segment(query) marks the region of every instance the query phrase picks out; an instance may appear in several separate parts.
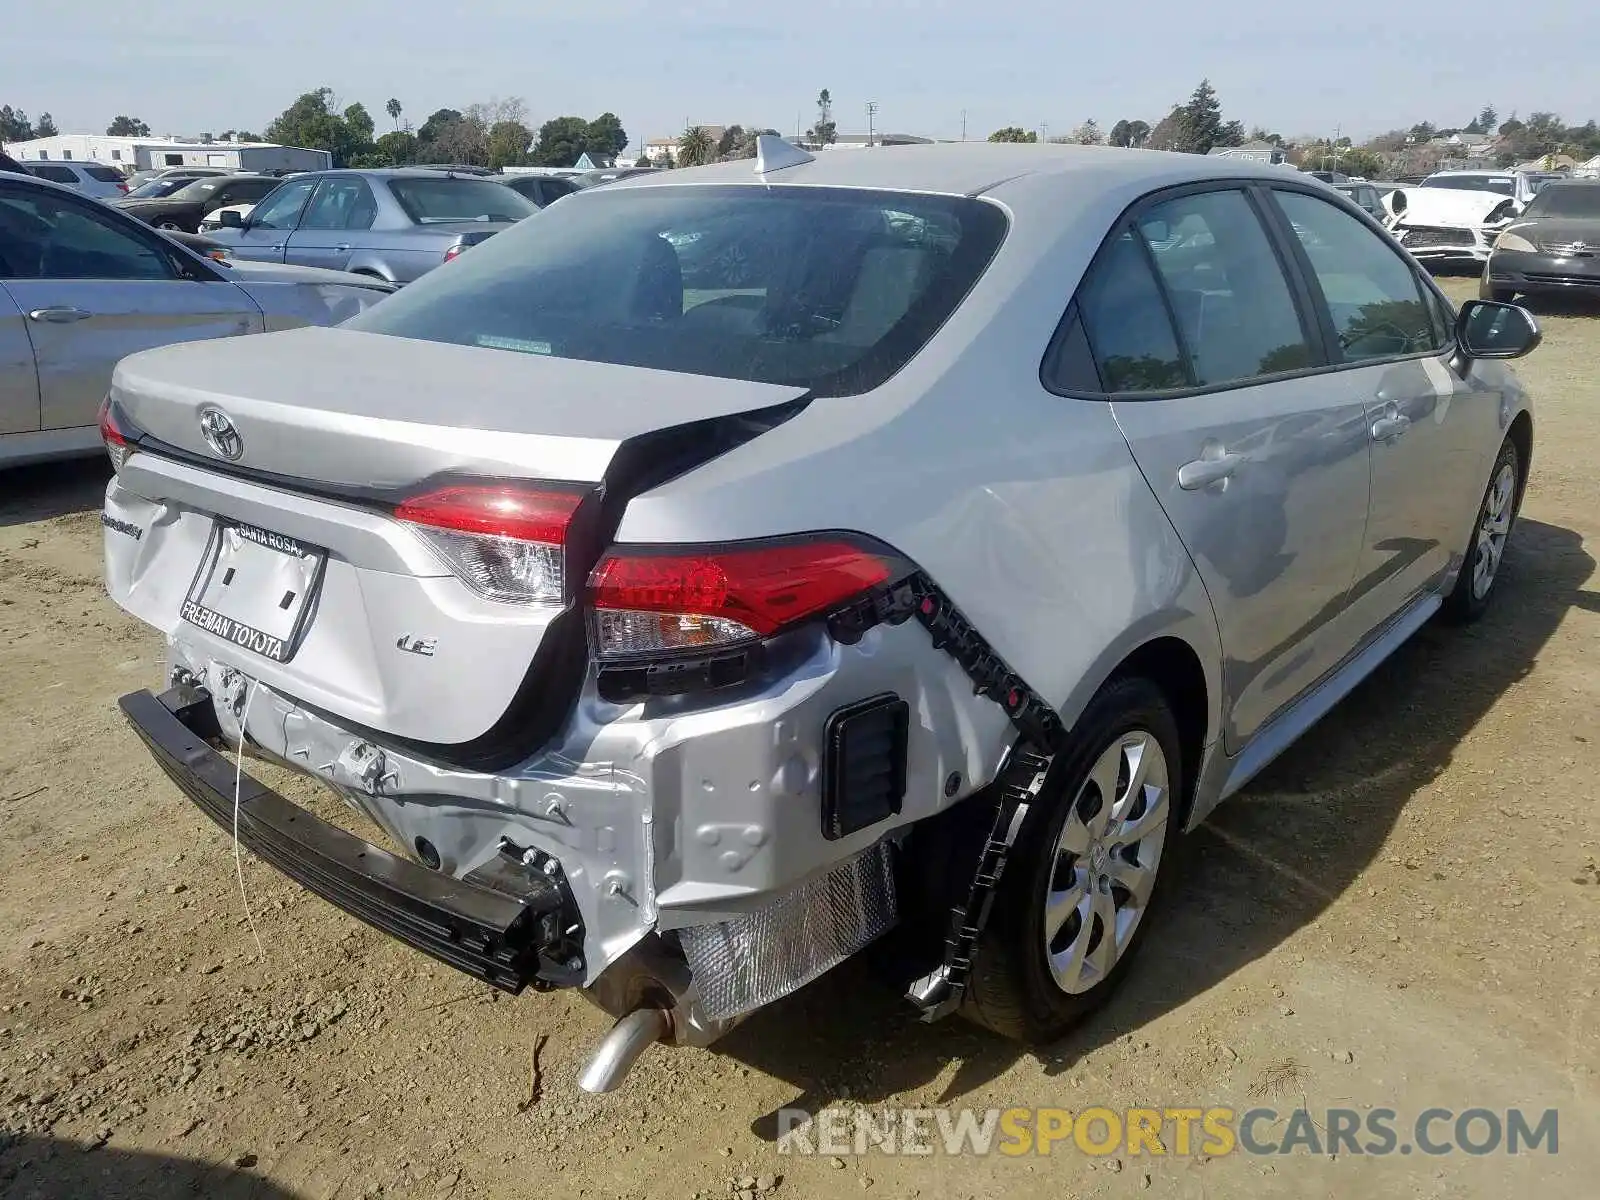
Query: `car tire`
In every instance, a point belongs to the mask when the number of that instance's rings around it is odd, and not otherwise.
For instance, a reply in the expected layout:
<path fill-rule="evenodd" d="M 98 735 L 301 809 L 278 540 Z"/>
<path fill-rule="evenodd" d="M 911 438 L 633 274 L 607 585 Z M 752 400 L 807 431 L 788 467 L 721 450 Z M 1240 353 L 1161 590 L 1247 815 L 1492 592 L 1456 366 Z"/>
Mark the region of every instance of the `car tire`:
<path fill-rule="evenodd" d="M 1176 720 L 1161 690 L 1145 678 L 1125 677 L 1106 685 L 1076 722 L 1068 749 L 1058 756 L 1037 801 L 1030 806 L 998 888 L 992 915 L 977 951 L 961 1012 L 965 1017 L 1004 1036 L 1032 1044 L 1054 1041 L 1110 997 L 1128 970 L 1151 923 L 1150 916 L 1171 874 L 1185 785 Z M 1113 792 L 1109 823 L 1097 821 L 1106 808 L 1105 782 Z M 1107 945 L 1103 931 L 1120 928 L 1126 915 L 1127 930 Z M 1137 881 L 1145 894 L 1141 905 L 1122 879 Z M 1139 832 L 1139 837 L 1118 847 L 1117 831 Z M 1120 881 L 1106 886 L 1114 870 Z"/>
<path fill-rule="evenodd" d="M 1515 289 L 1495 288 L 1485 281 L 1480 284 L 1480 300 L 1503 303 L 1509 303 L 1513 302 L 1517 293 Z"/>
<path fill-rule="evenodd" d="M 1521 457 L 1515 443 L 1507 437 L 1497 456 L 1475 518 L 1461 571 L 1454 587 L 1443 605 L 1442 614 L 1453 623 L 1466 623 L 1476 620 L 1487 610 L 1495 584 L 1503 570 L 1504 558 L 1519 510 L 1523 482 Z"/>
<path fill-rule="evenodd" d="M 164 231 L 187 232 L 180 223 L 173 221 L 165 221 L 157 224 L 156 228 Z"/>

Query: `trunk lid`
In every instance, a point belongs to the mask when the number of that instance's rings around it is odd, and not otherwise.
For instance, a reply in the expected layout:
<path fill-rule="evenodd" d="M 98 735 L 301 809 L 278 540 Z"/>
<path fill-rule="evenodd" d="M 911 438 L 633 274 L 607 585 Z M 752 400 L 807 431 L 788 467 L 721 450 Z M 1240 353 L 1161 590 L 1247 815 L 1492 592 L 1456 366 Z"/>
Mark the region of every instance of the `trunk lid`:
<path fill-rule="evenodd" d="M 308 328 L 249 338 L 187 343 L 144 352 L 122 360 L 114 374 L 110 396 L 138 429 L 166 444 L 223 465 L 201 433 L 200 411 L 214 406 L 227 415 L 242 442 L 242 452 L 232 466 L 323 487 L 386 491 L 446 472 L 554 480 L 599 482 L 622 443 L 650 432 L 782 405 L 805 394 L 804 389 L 433 342 L 342 329 Z"/>
<path fill-rule="evenodd" d="M 581 583 L 607 540 L 631 489 L 700 464 L 778 419 L 737 422 L 742 432 L 720 432 L 716 422 L 779 407 L 804 395 L 801 389 L 418 341 L 363 332 L 312 328 L 215 343 L 193 343 L 132 356 L 117 366 L 111 391 L 114 410 L 143 438 L 106 493 L 107 590 L 118 604 L 168 635 L 192 668 L 218 672 L 231 667 L 350 726 L 445 760 L 489 771 L 519 761 L 553 734 L 577 695 L 587 663 Z M 427 531 L 393 513 L 400 498 L 438 488 L 443 476 L 601 485 L 565 542 L 566 600 L 557 603 L 512 602 L 484 593 L 442 555 Z M 238 442 L 212 437 L 237 456 L 226 461 L 202 433 L 201 413 L 220 409 Z"/>

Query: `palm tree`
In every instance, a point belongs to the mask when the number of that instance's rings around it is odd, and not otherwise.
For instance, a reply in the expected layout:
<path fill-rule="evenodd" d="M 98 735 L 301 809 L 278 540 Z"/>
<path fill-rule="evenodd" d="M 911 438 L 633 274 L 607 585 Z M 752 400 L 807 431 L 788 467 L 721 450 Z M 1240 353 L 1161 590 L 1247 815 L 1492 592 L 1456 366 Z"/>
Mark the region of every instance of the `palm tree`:
<path fill-rule="evenodd" d="M 401 103 L 398 99 L 390 98 L 386 105 L 386 111 L 391 118 L 395 125 L 395 129 L 398 130 L 399 118 L 402 112 L 402 107 Z"/>
<path fill-rule="evenodd" d="M 675 157 L 676 165 L 684 167 L 698 166 L 713 162 L 717 156 L 717 145 L 704 126 L 692 125 L 685 129 L 679 140 L 677 153 Z"/>

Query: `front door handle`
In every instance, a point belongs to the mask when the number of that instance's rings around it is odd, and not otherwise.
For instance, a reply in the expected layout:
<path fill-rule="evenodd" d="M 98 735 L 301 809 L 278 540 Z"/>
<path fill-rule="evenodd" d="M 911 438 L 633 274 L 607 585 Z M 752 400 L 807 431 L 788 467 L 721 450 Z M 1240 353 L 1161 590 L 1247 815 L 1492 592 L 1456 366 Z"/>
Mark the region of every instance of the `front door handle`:
<path fill-rule="evenodd" d="M 351 251 L 352 247 L 348 244 L 340 244 L 331 248 L 337 253 L 347 253 Z"/>
<path fill-rule="evenodd" d="M 1182 465 L 1178 472 L 1178 483 L 1182 490 L 1199 490 L 1231 478 L 1238 468 L 1246 459 L 1245 455 L 1234 452 L 1224 452 L 1211 456 L 1203 457 Z"/>
<path fill-rule="evenodd" d="M 31 320 L 44 323 L 67 324 L 86 319 L 92 316 L 90 312 L 74 306 L 67 305 L 46 307 L 32 310 L 27 314 Z"/>
<path fill-rule="evenodd" d="M 1391 442 L 1402 436 L 1409 428 L 1411 424 L 1410 418 L 1397 412 L 1390 412 L 1374 422 L 1371 428 L 1371 436 L 1374 441 Z"/>

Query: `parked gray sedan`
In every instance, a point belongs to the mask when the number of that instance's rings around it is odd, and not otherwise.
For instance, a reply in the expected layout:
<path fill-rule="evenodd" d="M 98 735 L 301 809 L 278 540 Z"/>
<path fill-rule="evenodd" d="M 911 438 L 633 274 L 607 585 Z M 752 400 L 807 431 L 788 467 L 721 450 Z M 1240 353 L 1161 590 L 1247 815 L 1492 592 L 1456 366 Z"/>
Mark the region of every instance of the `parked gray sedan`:
<path fill-rule="evenodd" d="M 763 136 L 755 158 L 588 188 L 337 328 L 156 350 L 119 365 L 107 408 L 106 578 L 111 599 L 168 639 L 167 691 L 126 695 L 121 706 L 183 793 L 261 857 L 355 916 L 499 988 L 581 987 L 618 1018 L 578 1081 L 604 1092 L 655 1039 L 703 1043 L 885 935 L 913 1006 L 929 1019 L 959 1009 L 998 1032 L 1048 1044 L 1114 991 L 1184 856 L 1167 852 L 1437 613 L 1468 621 L 1490 604 L 1532 459 L 1531 401 L 1506 365 L 1540 340 L 1524 309 L 1474 299 L 1459 309 L 1374 220 L 1326 185 L 1265 164 L 1099 147 L 950 144 L 815 155 Z M 320 779 L 365 813 L 387 850 L 296 806 L 213 749 L 220 739 Z"/>
<path fill-rule="evenodd" d="M 536 205 L 510 188 L 481 177 L 412 169 L 382 170 L 335 170 L 297 175 L 268 195 L 244 219 L 224 212 L 224 226 L 211 234 L 238 258 L 329 268 L 370 275 L 403 285 L 444 262 L 453 248 L 476 244 L 539 210 Z"/>
<path fill-rule="evenodd" d="M 56 184 L 8 173 L 0 176 L 0 467 L 98 450 L 97 415 L 117 362 L 130 353 L 172 343 L 335 323 L 381 300 L 392 288 L 346 275 L 260 266 L 248 271 L 208 260 L 115 208 Z"/>

